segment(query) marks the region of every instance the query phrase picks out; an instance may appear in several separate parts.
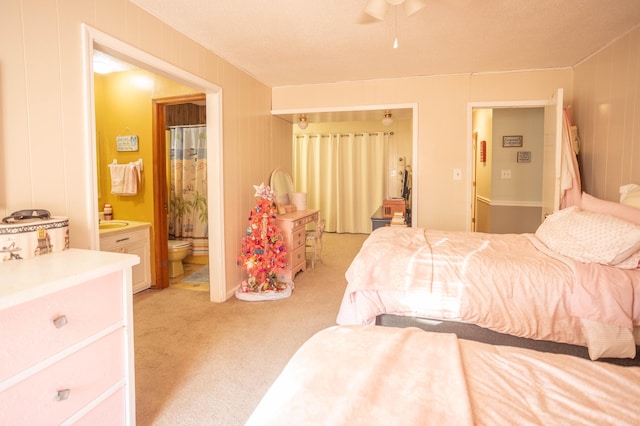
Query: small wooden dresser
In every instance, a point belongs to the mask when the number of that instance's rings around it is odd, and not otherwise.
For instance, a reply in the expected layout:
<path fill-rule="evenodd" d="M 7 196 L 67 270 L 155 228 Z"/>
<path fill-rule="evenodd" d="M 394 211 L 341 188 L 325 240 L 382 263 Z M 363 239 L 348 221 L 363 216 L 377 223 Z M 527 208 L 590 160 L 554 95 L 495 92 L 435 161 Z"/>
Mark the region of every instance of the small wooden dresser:
<path fill-rule="evenodd" d="M 65 424 L 86 424 L 135 425 L 135 399 L 132 300 L 132 266 L 139 262 L 138 256 L 133 255 L 74 249 L 23 260 L 0 263 L 0 423 L 20 425 Z"/>
<path fill-rule="evenodd" d="M 318 218 L 318 210 L 302 210 L 277 216 L 275 224 L 282 232 L 287 252 L 287 268 L 279 273 L 277 277 L 287 280 L 292 280 L 297 273 L 306 269 L 305 243 L 306 237 L 305 229 L 308 224 L 313 223 L 317 226 Z"/>

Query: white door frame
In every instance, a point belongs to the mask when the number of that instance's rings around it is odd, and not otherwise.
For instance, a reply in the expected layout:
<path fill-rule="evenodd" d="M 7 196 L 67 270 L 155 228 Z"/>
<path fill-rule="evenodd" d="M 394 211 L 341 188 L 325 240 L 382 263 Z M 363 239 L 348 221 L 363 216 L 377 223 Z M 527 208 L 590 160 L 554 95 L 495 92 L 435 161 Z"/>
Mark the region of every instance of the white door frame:
<path fill-rule="evenodd" d="M 418 163 L 419 156 L 418 153 L 418 103 L 408 103 L 406 104 L 386 104 L 320 108 L 303 108 L 284 110 L 272 110 L 272 115 L 285 115 L 294 114 L 292 115 L 319 113 L 338 112 L 350 112 L 380 110 L 412 109 L 412 160 L 411 164 L 412 168 L 411 197 L 412 201 L 411 208 L 412 227 L 417 227 L 418 211 L 418 198 L 419 194 L 418 185 L 418 174 L 420 169 Z"/>
<path fill-rule="evenodd" d="M 472 185 L 475 177 L 472 174 L 473 166 L 472 162 L 474 157 L 473 136 L 473 115 L 472 113 L 474 108 L 538 108 L 543 108 L 549 105 L 549 99 L 541 100 L 500 101 L 474 102 L 467 103 L 467 138 L 468 142 L 467 155 L 467 171 L 466 176 L 468 176 L 467 182 L 466 201 L 468 208 L 466 212 L 466 231 L 471 231 L 471 214 L 472 212 L 471 203 L 475 201 L 471 199 L 473 191 Z"/>
<path fill-rule="evenodd" d="M 225 302 L 226 296 L 225 245 L 224 221 L 222 125 L 222 89 L 218 86 L 117 39 L 86 24 L 82 24 L 83 42 L 83 78 L 85 109 L 84 125 L 86 141 L 90 158 L 86 159 L 91 184 L 86 195 L 90 217 L 97 218 L 90 230 L 91 242 L 91 249 L 99 250 L 98 209 L 96 200 L 98 199 L 96 161 L 96 137 L 93 56 L 94 47 L 127 62 L 200 91 L 206 94 L 208 165 L 208 199 L 210 300 L 214 302 Z"/>

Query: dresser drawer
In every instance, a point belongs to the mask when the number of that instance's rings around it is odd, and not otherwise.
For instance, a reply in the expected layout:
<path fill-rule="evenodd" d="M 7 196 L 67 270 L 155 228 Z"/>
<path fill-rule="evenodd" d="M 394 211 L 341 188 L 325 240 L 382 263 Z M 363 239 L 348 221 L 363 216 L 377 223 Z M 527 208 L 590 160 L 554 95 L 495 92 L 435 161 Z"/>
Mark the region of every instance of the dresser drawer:
<path fill-rule="evenodd" d="M 98 397 L 109 388 L 125 381 L 125 369 L 124 365 L 125 337 L 124 328 L 121 328 L 22 381 L 0 393 L 0 407 L 11 407 L 11 410 L 2 410 L 2 424 L 29 425 L 59 424 Z"/>
<path fill-rule="evenodd" d="M 310 223 L 315 222 L 317 222 L 318 217 L 317 213 L 310 215 L 293 221 L 293 228 L 299 227 L 301 226 L 303 227 Z"/>
<path fill-rule="evenodd" d="M 77 421 L 73 426 L 109 426 L 126 424 L 126 400 L 125 387 L 123 386 Z"/>
<path fill-rule="evenodd" d="M 123 294 L 121 272 L 112 273 L 8 309 L 0 312 L 0 340 L 3 346 L 0 350 L 0 382 L 77 343 L 100 331 L 123 321 Z"/>
<path fill-rule="evenodd" d="M 298 248 L 305 245 L 306 235 L 305 227 L 298 227 L 293 230 L 291 237 L 292 237 L 291 246 L 291 250 L 294 251 Z"/>
<path fill-rule="evenodd" d="M 304 246 L 287 253 L 288 268 L 293 269 L 297 267 L 302 263 L 306 263 L 305 252 L 305 248 Z"/>
<path fill-rule="evenodd" d="M 306 232 L 304 227 L 299 227 L 294 229 L 289 233 L 283 233 L 282 236 L 286 246 L 289 251 L 295 250 L 297 248 L 304 245 L 306 237 Z"/>

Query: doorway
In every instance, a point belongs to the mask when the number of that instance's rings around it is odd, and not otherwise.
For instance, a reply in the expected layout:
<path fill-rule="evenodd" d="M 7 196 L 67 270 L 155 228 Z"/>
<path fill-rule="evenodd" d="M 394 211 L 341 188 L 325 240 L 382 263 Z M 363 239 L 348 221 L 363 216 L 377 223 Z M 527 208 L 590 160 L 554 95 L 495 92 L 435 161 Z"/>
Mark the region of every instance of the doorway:
<path fill-rule="evenodd" d="M 517 232 L 515 233 L 534 232 L 545 216 L 559 209 L 560 163 L 560 149 L 562 142 L 563 89 L 560 88 L 547 99 L 534 101 L 468 103 L 469 166 L 470 174 L 469 190 L 468 230 L 483 232 L 493 232 L 491 221 L 512 223 L 511 229 L 499 229 L 498 233 Z M 501 128 L 495 135 L 493 131 L 492 119 L 493 111 L 501 111 L 508 115 L 510 110 L 517 113 L 520 109 L 529 111 L 537 118 L 530 118 L 536 130 L 531 133 L 535 140 L 530 144 L 518 130 Z M 494 201 L 490 183 L 494 180 L 503 181 L 514 180 L 514 175 L 519 178 L 527 176 L 515 185 L 511 185 L 510 192 L 498 192 Z M 507 206 L 516 207 L 503 216 L 497 215 L 493 217 L 492 206 L 502 207 Z M 494 168 L 492 150 L 496 146 L 502 153 L 501 163 Z M 479 175 L 482 171 L 488 176 L 484 183 L 488 186 L 482 189 Z M 483 218 L 481 209 L 489 210 L 489 214 Z M 536 166 L 541 169 L 531 174 L 533 168 L 529 166 Z M 485 144 L 484 161 L 481 154 Z M 481 111 L 487 112 L 483 117 Z M 521 127 L 526 130 L 529 125 Z"/>
<path fill-rule="evenodd" d="M 225 237 L 224 224 L 224 208 L 222 170 L 223 166 L 222 141 L 222 89 L 214 84 L 166 62 L 83 23 L 83 47 L 85 102 L 87 113 L 87 129 L 86 138 L 92 157 L 89 173 L 94 180 L 86 196 L 87 200 L 98 200 L 96 160 L 96 136 L 92 54 L 94 49 L 99 50 L 126 62 L 193 88 L 205 94 L 208 121 L 207 132 L 208 161 L 210 166 L 207 174 L 208 186 L 207 195 L 210 205 L 208 215 L 210 248 L 209 252 L 210 300 L 214 302 L 224 302 L 226 298 Z M 96 250 L 99 246 L 99 237 L 98 224 L 96 220 L 90 232 L 92 241 L 91 246 Z M 98 207 L 96 201 L 86 207 L 90 217 L 98 217 Z"/>
<path fill-rule="evenodd" d="M 476 108 L 472 110 L 473 121 L 472 206 L 471 229 L 480 232 L 501 234 L 510 233 L 530 233 L 535 231 L 541 223 L 542 177 L 544 138 L 544 107 L 503 108 Z"/>
<path fill-rule="evenodd" d="M 199 94 L 195 95 L 156 99 L 152 101 L 153 114 L 152 123 L 153 128 L 152 132 L 153 136 L 154 192 L 153 198 L 154 202 L 154 226 L 157 231 L 154 235 L 156 287 L 162 289 L 169 286 L 168 256 L 168 248 L 167 243 L 169 235 L 168 217 L 169 213 L 168 178 L 168 166 L 166 129 L 170 123 L 167 122 L 167 108 L 173 106 L 202 104 L 206 102 L 206 94 Z"/>
<path fill-rule="evenodd" d="M 410 155 L 402 159 L 402 163 L 410 164 L 412 170 L 419 170 L 418 119 L 418 104 L 410 103 L 408 104 L 388 104 L 310 109 L 272 110 L 272 114 L 289 122 L 294 127 L 301 117 L 305 117 L 307 123 L 320 123 L 326 125 L 337 125 L 332 131 L 339 133 L 349 131 L 343 127 L 343 123 L 365 123 L 383 118 L 385 113 L 392 112 L 393 120 L 410 120 L 410 135 L 406 136 L 410 139 Z M 411 213 L 411 227 L 420 227 L 418 213 L 419 185 L 416 173 L 411 173 L 408 185 L 411 190 L 410 202 L 407 207 Z"/>

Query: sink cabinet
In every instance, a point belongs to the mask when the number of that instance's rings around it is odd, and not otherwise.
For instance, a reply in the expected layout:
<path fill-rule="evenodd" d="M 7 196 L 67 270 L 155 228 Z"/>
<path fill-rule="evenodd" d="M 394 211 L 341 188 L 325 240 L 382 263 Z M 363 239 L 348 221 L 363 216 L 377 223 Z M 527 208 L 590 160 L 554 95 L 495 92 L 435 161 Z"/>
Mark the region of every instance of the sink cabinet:
<path fill-rule="evenodd" d="M 100 234 L 100 250 L 105 251 L 138 255 L 140 259 L 140 263 L 133 267 L 132 276 L 133 294 L 137 293 L 146 289 L 150 288 L 151 283 L 150 262 L 150 225 L 146 223 L 138 224 L 134 222 L 130 222 L 129 226 L 120 228 L 116 228 L 107 232 L 102 231 Z"/>

